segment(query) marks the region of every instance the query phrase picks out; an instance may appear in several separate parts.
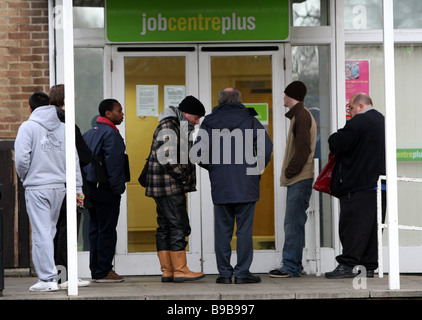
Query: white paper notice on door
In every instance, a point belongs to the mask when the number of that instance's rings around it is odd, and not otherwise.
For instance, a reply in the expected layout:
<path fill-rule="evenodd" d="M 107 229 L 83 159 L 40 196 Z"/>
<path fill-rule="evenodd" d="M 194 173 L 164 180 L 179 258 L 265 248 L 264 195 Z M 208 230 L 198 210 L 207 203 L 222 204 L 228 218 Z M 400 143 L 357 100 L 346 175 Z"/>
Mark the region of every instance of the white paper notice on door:
<path fill-rule="evenodd" d="M 164 107 L 166 108 L 170 106 L 172 106 L 177 107 L 180 103 L 185 97 L 185 86 L 181 85 L 165 85 L 164 88 L 164 93 L 165 103 Z"/>
<path fill-rule="evenodd" d="M 136 108 L 137 116 L 158 116 L 158 110 L 159 112 L 158 103 L 158 85 L 136 85 Z"/>

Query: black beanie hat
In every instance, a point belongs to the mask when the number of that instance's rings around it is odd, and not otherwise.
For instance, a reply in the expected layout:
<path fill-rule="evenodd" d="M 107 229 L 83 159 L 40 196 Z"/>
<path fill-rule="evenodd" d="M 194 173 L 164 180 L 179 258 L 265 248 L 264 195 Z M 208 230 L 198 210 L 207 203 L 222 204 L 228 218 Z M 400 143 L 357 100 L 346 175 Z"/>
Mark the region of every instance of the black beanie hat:
<path fill-rule="evenodd" d="M 300 81 L 294 81 L 288 85 L 285 89 L 284 93 L 288 96 L 296 100 L 300 101 L 304 101 L 307 91 L 307 89 L 304 83 Z"/>
<path fill-rule="evenodd" d="M 189 114 L 201 116 L 201 117 L 205 115 L 205 110 L 204 106 L 199 100 L 192 96 L 187 96 L 181 101 L 179 105 L 179 109 L 180 111 L 185 112 Z"/>

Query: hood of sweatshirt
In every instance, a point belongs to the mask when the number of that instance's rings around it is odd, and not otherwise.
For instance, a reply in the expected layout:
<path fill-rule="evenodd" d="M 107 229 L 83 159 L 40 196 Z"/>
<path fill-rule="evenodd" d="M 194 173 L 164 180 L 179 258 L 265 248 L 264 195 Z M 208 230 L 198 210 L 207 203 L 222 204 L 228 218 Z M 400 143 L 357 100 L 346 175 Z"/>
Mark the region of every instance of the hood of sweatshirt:
<path fill-rule="evenodd" d="M 159 115 L 158 120 L 160 122 L 165 119 L 168 118 L 172 117 L 177 118 L 179 122 L 181 127 L 183 127 L 187 126 L 187 129 L 189 133 L 194 129 L 194 125 L 187 119 L 184 116 L 182 111 L 180 111 L 178 107 L 171 106 L 167 108 Z"/>
<path fill-rule="evenodd" d="M 177 112 L 175 107 L 169 106 L 171 107 L 165 108 L 165 110 L 159 115 L 158 120 L 159 122 L 166 118 L 173 117 L 178 118 Z"/>
<path fill-rule="evenodd" d="M 47 105 L 49 106 L 42 106 L 35 109 L 31 114 L 28 120 L 36 122 L 42 126 L 49 131 L 52 131 L 58 127 L 61 123 L 60 119 L 59 119 L 57 114 L 56 107 L 52 105 Z"/>

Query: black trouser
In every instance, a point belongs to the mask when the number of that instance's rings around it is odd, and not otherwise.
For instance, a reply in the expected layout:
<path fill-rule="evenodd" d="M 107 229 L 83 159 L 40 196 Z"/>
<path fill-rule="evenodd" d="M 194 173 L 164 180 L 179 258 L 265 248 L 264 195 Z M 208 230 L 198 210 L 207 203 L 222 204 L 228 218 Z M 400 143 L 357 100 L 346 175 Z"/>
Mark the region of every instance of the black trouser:
<path fill-rule="evenodd" d="M 250 274 L 249 269 L 253 259 L 253 225 L 255 206 L 256 202 L 247 202 L 249 203 L 229 204 L 215 205 L 214 208 L 215 251 L 217 263 L 217 267 L 220 275 L 225 278 L 231 278 L 234 272 L 235 277 L 241 278 L 246 277 Z M 232 252 L 230 243 L 232 239 L 235 224 L 236 222 L 237 249 L 237 263 L 234 269 L 231 265 L 230 260 Z"/>
<path fill-rule="evenodd" d="M 348 265 L 353 267 L 357 265 L 362 265 L 368 270 L 375 270 L 378 266 L 377 237 L 377 192 L 372 190 L 360 191 L 348 194 L 340 197 L 340 211 L 339 231 L 340 239 L 343 249 L 341 254 L 335 258 L 339 263 Z M 386 206 L 386 196 L 385 191 L 382 191 L 382 222 L 385 218 Z"/>
<path fill-rule="evenodd" d="M 57 231 L 54 240 L 54 254 L 55 262 L 56 266 L 64 266 L 66 271 L 66 280 L 67 278 L 67 208 L 66 197 L 65 197 L 61 206 L 60 211 L 59 218 L 56 227 Z M 79 228 L 81 217 L 81 212 L 77 211 L 77 235 L 79 232 Z"/>
<path fill-rule="evenodd" d="M 156 243 L 157 251 L 166 250 L 177 251 L 184 250 L 187 244 L 186 237 L 190 235 L 191 229 L 190 230 L 189 220 L 186 208 L 186 198 L 185 194 L 178 194 L 169 196 L 154 198 L 157 205 L 157 219 L 158 227 L 156 233 Z"/>
<path fill-rule="evenodd" d="M 101 185 L 97 188 L 95 184 L 89 183 L 89 187 L 91 200 L 93 206 L 89 209 L 90 217 L 89 237 L 90 243 L 90 266 L 91 274 L 93 279 L 100 279 L 106 276 L 113 266 L 112 261 L 114 257 L 117 240 L 117 234 L 116 230 L 120 208 L 121 195 L 116 195 L 111 192 L 110 187 Z"/>

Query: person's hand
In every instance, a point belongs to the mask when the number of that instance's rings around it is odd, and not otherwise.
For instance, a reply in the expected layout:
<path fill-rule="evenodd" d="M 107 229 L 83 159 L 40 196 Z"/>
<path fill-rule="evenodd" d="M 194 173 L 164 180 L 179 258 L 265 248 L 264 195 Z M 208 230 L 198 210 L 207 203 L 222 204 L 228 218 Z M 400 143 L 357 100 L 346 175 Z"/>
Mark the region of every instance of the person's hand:
<path fill-rule="evenodd" d="M 82 207 L 84 206 L 84 202 L 85 196 L 83 193 L 77 193 L 76 197 L 77 205 L 78 207 Z"/>

